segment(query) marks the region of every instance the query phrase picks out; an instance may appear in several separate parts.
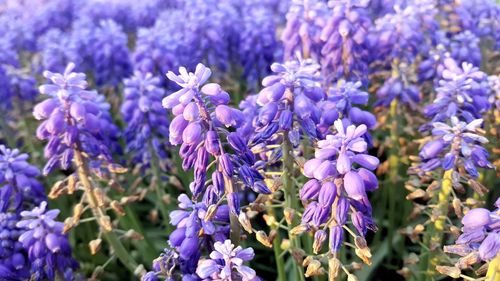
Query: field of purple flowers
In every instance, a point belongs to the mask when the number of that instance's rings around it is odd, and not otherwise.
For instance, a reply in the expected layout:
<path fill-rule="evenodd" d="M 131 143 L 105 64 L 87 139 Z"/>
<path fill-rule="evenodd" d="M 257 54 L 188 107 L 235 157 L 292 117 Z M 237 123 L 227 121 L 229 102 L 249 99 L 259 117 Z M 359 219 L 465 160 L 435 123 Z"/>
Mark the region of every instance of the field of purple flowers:
<path fill-rule="evenodd" d="M 500 281 L 500 144 L 500 4 L 493 0 L 0 0 L 0 281 L 85 280 L 199 281 L 203 280 L 238 281 L 410 280 L 415 281 L 452 280 Z"/>

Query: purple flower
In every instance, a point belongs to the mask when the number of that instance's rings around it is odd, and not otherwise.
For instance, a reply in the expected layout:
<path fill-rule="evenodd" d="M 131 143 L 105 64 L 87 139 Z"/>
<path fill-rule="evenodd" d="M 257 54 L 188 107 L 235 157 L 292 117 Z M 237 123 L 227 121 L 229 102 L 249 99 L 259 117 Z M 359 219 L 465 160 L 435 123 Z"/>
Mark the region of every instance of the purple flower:
<path fill-rule="evenodd" d="M 35 178 L 40 175 L 40 171 L 36 167 L 29 164 L 27 161 L 29 155 L 21 153 L 18 149 L 9 149 L 2 145 L 0 145 L 0 210 L 12 208 L 16 210 L 22 209 L 25 204 L 33 204 L 37 205 L 46 199 L 43 186 Z"/>
<path fill-rule="evenodd" d="M 256 274 L 254 270 L 247 266 L 243 265 L 243 262 L 252 260 L 254 256 L 254 252 L 252 248 L 242 249 L 241 246 L 235 247 L 230 240 L 226 240 L 223 242 L 215 242 L 214 246 L 214 250 L 210 255 L 210 259 L 200 261 L 196 273 L 203 279 L 209 278 L 212 280 L 241 280 L 245 281 L 256 280 Z"/>
<path fill-rule="evenodd" d="M 472 253 L 475 252 L 481 260 L 486 262 L 490 261 L 498 255 L 500 251 L 500 236 L 498 233 L 500 230 L 500 218 L 498 214 L 499 209 L 490 212 L 489 210 L 482 208 L 477 208 L 468 211 L 465 215 L 462 220 L 463 225 L 462 229 L 462 233 L 455 242 L 455 245 L 445 246 L 445 252 L 457 254 L 463 257 Z M 463 258 L 460 258 L 457 264 L 460 264 Z"/>
<path fill-rule="evenodd" d="M 64 224 L 54 220 L 59 213 L 59 210 L 46 210 L 47 202 L 43 201 L 40 206 L 34 208 L 30 211 L 21 211 L 22 219 L 16 225 L 17 227 L 25 230 L 18 239 L 29 254 L 28 256 L 31 267 L 30 272 L 35 280 L 44 280 L 46 279 L 53 280 L 57 272 L 63 276 L 68 280 L 73 280 L 73 270 L 77 268 L 78 264 L 71 256 L 71 248 L 66 236 L 62 234 Z"/>
<path fill-rule="evenodd" d="M 50 97 L 36 105 L 33 111 L 35 118 L 39 120 L 44 120 L 37 129 L 37 137 L 42 140 L 49 140 L 44 152 L 45 157 L 49 159 L 42 173 L 47 174 L 57 167 L 68 169 L 73 158 L 75 148 L 88 154 L 91 160 L 95 160 L 99 157 L 108 162 L 112 161 L 109 149 L 112 145 L 113 139 L 116 135 L 117 129 L 112 123 L 108 111 L 109 107 L 96 92 L 85 90 L 87 86 L 85 74 L 72 72 L 76 65 L 70 63 L 62 74 L 45 71 L 43 75 L 53 83 L 45 84 L 39 87 L 41 93 Z"/>
<path fill-rule="evenodd" d="M 330 249 L 335 252 L 339 250 L 343 239 L 343 231 L 342 226 L 346 224 L 349 211 L 351 211 L 351 222 L 360 235 L 364 236 L 367 229 L 376 230 L 372 218 L 372 209 L 366 193 L 377 188 L 378 182 L 372 171 L 377 168 L 379 161 L 376 157 L 366 154 L 368 146 L 363 137 L 367 129 L 366 125 L 354 126 L 339 119 L 333 123 L 337 131 L 335 135 L 327 135 L 325 140 L 320 140 L 313 159 L 306 162 L 304 166 L 304 175 L 310 178 L 302 188 L 300 192 L 300 196 L 306 208 L 302 217 L 302 224 L 311 226 L 311 230 L 319 228 L 331 218 L 335 219 L 336 226 L 330 227 Z"/>
<path fill-rule="evenodd" d="M 127 148 L 128 152 L 132 152 L 133 162 L 137 164 L 148 166 L 152 158 L 154 153 L 159 160 L 164 159 L 168 156 L 164 142 L 168 139 L 169 129 L 169 121 L 162 107 L 161 101 L 165 94 L 160 87 L 160 78 L 154 76 L 150 73 L 145 73 L 136 71 L 132 77 L 124 80 L 124 101 L 121 106 L 121 111 L 124 121 L 128 123 L 124 133 L 127 143 Z"/>
<path fill-rule="evenodd" d="M 20 220 L 19 214 L 7 212 L 4 205 L 4 209 L 0 207 L 0 279 L 5 280 L 20 280 L 29 279 L 29 267 L 27 257 L 27 252 L 18 240 L 19 236 L 23 233 L 23 229 L 16 227 L 16 223 Z"/>

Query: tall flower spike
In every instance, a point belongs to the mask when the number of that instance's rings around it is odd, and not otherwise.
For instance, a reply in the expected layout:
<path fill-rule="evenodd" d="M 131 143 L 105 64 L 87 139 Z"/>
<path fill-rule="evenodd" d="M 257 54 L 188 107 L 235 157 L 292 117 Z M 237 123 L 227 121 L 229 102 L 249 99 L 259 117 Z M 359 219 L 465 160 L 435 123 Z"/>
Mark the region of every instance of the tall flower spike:
<path fill-rule="evenodd" d="M 357 126 L 353 125 L 346 126 L 341 120 L 337 120 L 334 125 L 336 129 L 336 134 L 326 136 L 326 140 L 320 140 L 313 159 L 307 161 L 304 165 L 304 175 L 309 179 L 300 191 L 300 197 L 305 207 L 304 213 L 302 217 L 302 227 L 313 233 L 329 228 L 330 236 L 330 244 L 329 251 L 332 255 L 339 251 L 343 241 L 344 231 L 350 213 L 351 222 L 358 233 L 354 238 L 358 240 L 365 236 L 368 229 L 377 230 L 372 217 L 372 208 L 367 196 L 367 191 L 372 191 L 378 188 L 377 178 L 373 172 L 379 164 L 379 160 L 375 157 L 367 154 L 367 144 L 363 138 L 367 129 L 366 125 Z M 362 243 L 357 244 L 356 254 L 368 263 L 371 255 L 368 248 Z M 315 235 L 315 239 L 319 239 L 318 244 L 326 239 L 320 238 L 324 235 Z M 315 245 L 315 252 L 322 247 Z"/>
<path fill-rule="evenodd" d="M 107 146 L 109 127 L 113 127 L 108 118 L 102 118 L 107 115 L 98 102 L 99 96 L 96 92 L 85 90 L 87 86 L 85 74 L 72 72 L 76 65 L 70 63 L 62 74 L 45 71 L 43 75 L 53 83 L 40 86 L 40 92 L 50 97 L 35 106 L 33 114 L 37 120 L 44 120 L 37 129 L 37 137 L 42 140 L 49 140 L 44 152 L 45 157 L 49 159 L 43 171 L 44 174 L 48 174 L 55 168 L 69 169 L 74 155 L 74 149 L 78 149 L 84 152 L 93 160 L 103 159 L 108 162 L 112 159 Z"/>
<path fill-rule="evenodd" d="M 21 212 L 22 219 L 16 225 L 17 227 L 25 230 L 19 238 L 24 248 L 28 252 L 28 256 L 31 267 L 30 272 L 34 280 L 54 280 L 56 275 L 59 274 L 67 280 L 73 280 L 73 272 L 78 266 L 77 262 L 71 257 L 71 248 L 68 240 L 66 236 L 62 234 L 64 224 L 54 220 L 58 214 L 60 210 L 47 210 L 47 202 L 43 201 L 39 206 L 34 208 L 30 211 L 25 211 Z"/>
<path fill-rule="evenodd" d="M 17 213 L 8 211 L 5 205 L 0 207 L 0 280 L 24 280 L 29 279 L 29 267 L 27 257 L 27 251 L 23 248 L 22 243 L 18 241 L 19 237 L 23 232 L 23 229 L 16 227 L 16 223 L 20 221 L 21 216 Z"/>
<path fill-rule="evenodd" d="M 128 123 L 124 133 L 127 143 L 127 150 L 132 153 L 132 162 L 147 167 L 151 161 L 153 152 L 158 159 L 164 159 L 168 156 L 164 142 L 168 139 L 168 131 L 169 121 L 162 108 L 161 101 L 165 95 L 164 91 L 160 86 L 160 78 L 144 72 L 136 71 L 132 77 L 124 80 L 124 100 L 121 106 L 121 111 L 124 121 Z"/>
<path fill-rule="evenodd" d="M 27 162 L 28 156 L 27 154 L 20 153 L 19 149 L 10 149 L 0 144 L 0 209 L 6 210 L 10 208 L 17 210 L 21 210 L 24 206 L 32 204 L 37 205 L 46 199 L 43 186 L 35 179 L 40 173 L 38 169 Z"/>

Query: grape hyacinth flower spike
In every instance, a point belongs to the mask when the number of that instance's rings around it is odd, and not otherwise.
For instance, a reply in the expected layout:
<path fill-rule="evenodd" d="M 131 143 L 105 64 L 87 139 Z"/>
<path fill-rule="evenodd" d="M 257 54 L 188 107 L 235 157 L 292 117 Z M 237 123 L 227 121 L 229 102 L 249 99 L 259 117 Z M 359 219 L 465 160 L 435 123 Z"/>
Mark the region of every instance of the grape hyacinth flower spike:
<path fill-rule="evenodd" d="M 315 253 L 319 252 L 326 239 L 326 231 L 329 231 L 329 252 L 333 263 L 338 263 L 336 256 L 341 247 L 344 240 L 344 228 L 353 236 L 356 243 L 356 253 L 365 263 L 370 264 L 371 253 L 364 239 L 368 229 L 377 231 L 372 216 L 372 208 L 367 196 L 367 192 L 378 188 L 378 180 L 373 172 L 377 167 L 380 161 L 376 157 L 366 154 L 368 146 L 363 137 L 367 130 L 366 125 L 345 125 L 343 121 L 339 119 L 334 123 L 336 134 L 326 136 L 326 140 L 320 140 L 313 159 L 307 161 L 304 165 L 304 175 L 309 178 L 300 191 L 300 196 L 305 208 L 301 224 L 292 231 L 300 233 L 306 231 L 314 234 L 315 240 L 313 248 Z M 329 272 L 330 276 L 336 275 L 338 268 L 330 264 Z M 356 233 L 348 229 L 347 222 L 349 214 Z"/>
<path fill-rule="evenodd" d="M 35 107 L 33 113 L 36 119 L 45 121 L 37 128 L 37 137 L 42 140 L 49 140 L 44 152 L 44 156 L 49 159 L 43 171 L 45 176 L 57 167 L 68 170 L 73 162 L 77 171 L 64 180 L 56 182 L 49 194 L 51 198 L 55 198 L 64 193 L 72 194 L 78 187 L 82 189 L 86 200 L 75 205 L 73 217 L 65 221 L 65 232 L 77 226 L 84 211 L 90 209 L 100 227 L 100 233 L 106 239 L 116 255 L 131 272 L 135 272 L 137 265 L 135 261 L 126 250 L 113 229 L 110 216 L 106 215 L 108 207 L 119 215 L 125 215 L 123 208 L 119 202 L 108 197 L 105 190 L 96 185 L 95 179 L 91 179 L 91 172 L 100 177 L 108 177 L 107 172 L 122 173 L 127 170 L 113 162 L 109 148 L 110 144 L 109 136 L 116 127 L 110 122 L 108 108 L 103 106 L 99 96 L 96 92 L 85 90 L 88 85 L 85 74 L 72 72 L 76 65 L 70 63 L 62 74 L 45 71 L 43 75 L 53 83 L 43 85 L 39 88 L 41 93 L 50 96 Z M 85 209 L 85 203 L 89 207 Z"/>

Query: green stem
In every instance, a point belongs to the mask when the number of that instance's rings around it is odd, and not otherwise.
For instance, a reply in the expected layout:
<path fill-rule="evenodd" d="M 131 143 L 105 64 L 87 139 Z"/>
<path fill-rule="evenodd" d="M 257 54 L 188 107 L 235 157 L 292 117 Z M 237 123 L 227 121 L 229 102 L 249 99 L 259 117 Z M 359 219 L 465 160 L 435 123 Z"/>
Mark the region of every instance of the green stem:
<path fill-rule="evenodd" d="M 281 281 L 286 281 L 286 275 L 285 268 L 284 255 L 282 255 L 281 243 L 282 239 L 277 225 L 274 225 L 270 227 L 276 231 L 276 236 L 273 241 L 273 249 L 275 257 L 278 276 L 278 280 Z M 269 206 L 267 213 L 271 216 L 276 218 L 276 215 L 273 208 Z M 267 206 L 271 205 L 270 201 L 269 203 L 268 201 Z"/>
<path fill-rule="evenodd" d="M 75 160 L 79 176 L 79 179 L 82 184 L 90 206 L 94 215 L 96 218 L 98 223 L 101 224 L 101 219 L 105 217 L 106 215 L 104 208 L 99 207 L 97 200 L 94 194 L 94 188 L 92 184 L 89 179 L 90 174 L 82 154 L 78 149 L 75 149 Z M 102 230 L 102 234 L 105 239 L 113 250 L 114 253 L 123 264 L 127 267 L 130 272 L 134 273 L 138 265 L 136 262 L 126 249 L 114 232 L 105 230 L 105 226 L 101 225 Z"/>
<path fill-rule="evenodd" d="M 157 196 L 157 200 L 155 200 L 157 207 L 160 211 L 162 218 L 162 224 L 167 227 L 169 226 L 168 221 L 169 216 L 169 212 L 166 205 L 163 200 L 165 193 L 163 186 L 161 183 L 161 172 L 158 158 L 153 149 L 151 144 L 149 144 L 149 150 L 151 157 L 151 167 L 155 181 L 155 185 L 154 188 Z"/>
<path fill-rule="evenodd" d="M 283 161 L 283 175 L 282 175 L 285 200 L 285 207 L 289 208 L 296 211 L 299 207 L 299 203 L 297 194 L 295 186 L 292 179 L 292 175 L 294 167 L 294 161 L 292 153 L 293 152 L 291 143 L 290 142 L 288 132 L 284 132 L 283 139 L 282 147 Z M 290 239 L 292 249 L 301 249 L 301 244 L 300 237 L 296 236 L 291 236 Z M 302 265 L 297 263 L 294 259 L 295 266 L 298 272 L 300 280 L 305 280 Z M 294 214 L 291 224 L 288 224 L 288 233 L 298 224 L 298 216 Z"/>

